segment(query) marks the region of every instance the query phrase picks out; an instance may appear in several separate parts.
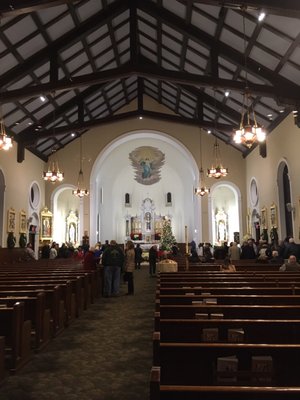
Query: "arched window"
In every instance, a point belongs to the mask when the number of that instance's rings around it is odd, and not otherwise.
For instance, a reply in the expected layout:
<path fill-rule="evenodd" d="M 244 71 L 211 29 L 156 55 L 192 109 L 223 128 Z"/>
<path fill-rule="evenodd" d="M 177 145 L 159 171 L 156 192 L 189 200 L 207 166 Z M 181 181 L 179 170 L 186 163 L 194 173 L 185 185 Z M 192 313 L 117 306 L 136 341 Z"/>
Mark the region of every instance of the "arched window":
<path fill-rule="evenodd" d="M 125 206 L 130 206 L 130 194 L 129 193 L 125 193 Z"/>
<path fill-rule="evenodd" d="M 172 205 L 172 196 L 171 192 L 168 192 L 166 196 L 166 205 Z"/>
<path fill-rule="evenodd" d="M 291 204 L 290 182 L 289 174 L 288 173 L 288 169 L 287 165 L 284 166 L 282 178 L 283 182 L 284 205 Z M 292 212 L 286 207 L 285 208 L 286 231 L 286 235 L 289 236 L 293 237 L 293 229 Z"/>

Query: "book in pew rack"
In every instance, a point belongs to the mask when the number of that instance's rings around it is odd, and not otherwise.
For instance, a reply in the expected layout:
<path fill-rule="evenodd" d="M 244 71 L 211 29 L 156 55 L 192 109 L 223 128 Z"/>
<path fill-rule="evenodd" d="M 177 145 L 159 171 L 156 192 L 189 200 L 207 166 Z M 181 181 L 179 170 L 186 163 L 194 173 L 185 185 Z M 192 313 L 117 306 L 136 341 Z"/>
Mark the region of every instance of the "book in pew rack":
<path fill-rule="evenodd" d="M 229 343 L 243 343 L 244 341 L 244 335 L 245 337 L 244 330 L 241 328 L 237 329 L 229 328 L 227 332 L 227 339 Z"/>
<path fill-rule="evenodd" d="M 252 383 L 257 385 L 261 384 L 262 385 L 272 384 L 273 370 L 273 360 L 271 356 L 252 356 L 251 361 L 251 363 Z"/>
<path fill-rule="evenodd" d="M 202 331 L 202 341 L 205 342 L 218 342 L 219 340 L 219 333 L 218 328 L 203 328 Z"/>
<path fill-rule="evenodd" d="M 235 383 L 237 382 L 238 362 L 236 355 L 231 356 L 223 357 L 218 357 L 217 360 L 217 384 Z"/>

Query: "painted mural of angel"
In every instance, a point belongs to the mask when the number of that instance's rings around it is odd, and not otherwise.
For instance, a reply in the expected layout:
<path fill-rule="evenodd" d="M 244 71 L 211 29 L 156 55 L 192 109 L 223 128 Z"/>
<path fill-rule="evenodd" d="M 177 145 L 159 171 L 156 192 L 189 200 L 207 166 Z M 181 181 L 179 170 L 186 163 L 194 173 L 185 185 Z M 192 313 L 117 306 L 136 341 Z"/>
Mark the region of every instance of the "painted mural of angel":
<path fill-rule="evenodd" d="M 155 183 L 160 180 L 160 170 L 164 163 L 165 159 L 165 155 L 157 148 L 149 146 L 141 146 L 132 151 L 129 155 L 129 158 L 135 171 L 135 180 L 139 183 L 146 185 L 150 185 Z"/>

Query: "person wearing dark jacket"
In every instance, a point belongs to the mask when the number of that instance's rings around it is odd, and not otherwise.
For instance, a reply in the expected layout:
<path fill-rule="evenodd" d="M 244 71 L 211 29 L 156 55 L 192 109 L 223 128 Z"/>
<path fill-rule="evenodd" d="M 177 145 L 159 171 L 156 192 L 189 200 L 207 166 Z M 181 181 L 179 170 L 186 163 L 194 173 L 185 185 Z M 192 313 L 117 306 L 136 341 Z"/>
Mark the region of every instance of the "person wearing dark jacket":
<path fill-rule="evenodd" d="M 120 282 L 121 270 L 124 264 L 124 253 L 120 247 L 117 244 L 115 240 L 111 240 L 109 245 L 104 251 L 102 257 L 102 262 L 104 274 L 104 288 L 103 293 L 104 297 L 117 296 L 119 295 Z"/>
<path fill-rule="evenodd" d="M 142 254 L 143 252 L 142 247 L 141 249 L 140 244 L 137 244 L 135 250 L 134 248 L 135 256 L 135 269 L 140 269 L 141 267 L 141 263 L 143 260 Z"/>
<path fill-rule="evenodd" d="M 155 276 L 156 272 L 156 263 L 158 256 L 157 247 L 158 246 L 154 245 L 150 248 L 149 253 L 149 275 L 151 276 Z"/>

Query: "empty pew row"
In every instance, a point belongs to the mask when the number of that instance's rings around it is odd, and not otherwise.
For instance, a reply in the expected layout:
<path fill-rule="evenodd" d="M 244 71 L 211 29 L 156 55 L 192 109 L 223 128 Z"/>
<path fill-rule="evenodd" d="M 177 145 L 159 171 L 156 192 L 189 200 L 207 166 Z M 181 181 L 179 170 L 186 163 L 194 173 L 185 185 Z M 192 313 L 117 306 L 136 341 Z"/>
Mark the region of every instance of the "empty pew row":
<path fill-rule="evenodd" d="M 277 305 L 300 304 L 300 295 L 290 295 L 278 294 L 280 295 L 273 294 L 269 295 L 255 294 L 250 295 L 216 294 L 197 294 L 175 289 L 174 287 L 173 294 L 159 294 L 164 290 L 156 292 L 156 311 L 159 311 L 160 304 L 186 304 L 205 303 L 228 304 L 237 304 L 260 305 Z"/>
<path fill-rule="evenodd" d="M 60 276 L 36 276 L 32 274 L 27 276 L 3 277 L 0 276 L 0 287 L 4 285 L 8 286 L 19 285 L 34 285 L 38 288 L 44 289 L 43 285 L 60 285 L 62 286 L 65 305 L 66 308 L 65 313 L 66 324 L 71 323 L 69 322 L 81 313 L 87 294 L 83 289 L 85 289 L 84 284 L 83 277 L 79 276 L 66 276 L 68 277 Z"/>
<path fill-rule="evenodd" d="M 22 277 L 25 278 L 37 277 L 42 277 L 54 279 L 57 278 L 74 279 L 80 276 L 83 280 L 82 290 L 84 291 L 84 301 L 83 305 L 85 309 L 89 304 L 94 302 L 95 298 L 100 296 L 101 292 L 101 275 L 99 270 L 91 271 L 88 272 L 77 268 L 74 270 L 59 268 L 54 269 L 50 268 L 39 269 L 35 266 L 28 268 L 28 265 L 25 271 L 19 267 L 14 270 L 7 270 L 0 267 L 0 280 L 9 279 L 15 277 L 18 279 Z"/>
<path fill-rule="evenodd" d="M 203 280 L 209 279 L 212 281 L 216 280 L 218 281 L 223 279 L 228 280 L 235 281 L 248 279 L 255 280 L 274 280 L 279 279 L 283 281 L 296 280 L 300 280 L 300 274 L 291 272 L 284 273 L 280 272 L 268 272 L 270 273 L 254 272 L 249 273 L 247 272 L 238 272 L 232 273 L 216 272 L 212 273 L 202 272 L 185 272 L 183 273 L 179 272 L 171 273 L 159 273 L 158 281 L 167 279 L 168 280 L 183 280 L 187 277 L 194 279 L 198 279 Z"/>
<path fill-rule="evenodd" d="M 31 339 L 32 347 L 35 351 L 39 351 L 45 347 L 49 343 L 51 336 L 51 316 L 50 309 L 46 307 L 46 297 L 45 292 L 37 292 L 27 292 L 26 295 L 21 296 L 19 292 L 18 294 L 13 296 L 11 292 L 7 293 L 1 293 L 0 296 L 0 307 L 2 306 L 13 307 L 15 303 L 20 302 L 24 304 L 24 319 L 31 321 Z M 4 295 L 8 293 L 8 297 Z"/>
<path fill-rule="evenodd" d="M 236 343 L 198 343 L 176 342 L 162 342 L 154 337 L 154 365 L 161 367 L 161 381 L 165 384 L 192 385 L 216 385 L 222 383 L 234 383 L 238 386 L 256 383 L 257 386 L 266 386 L 266 381 L 263 379 L 259 380 L 253 379 L 251 364 L 253 357 L 272 357 L 272 366 L 271 375 L 268 376 L 268 383 L 278 386 L 293 387 L 297 387 L 299 383 L 300 344 L 258 344 Z M 232 360 L 236 368 L 226 368 L 233 373 L 227 375 L 236 375 L 230 379 L 225 376 L 223 381 L 222 376 L 222 371 L 217 368 L 218 357 L 231 357 L 233 356 L 237 358 Z"/>
<path fill-rule="evenodd" d="M 222 385 L 214 386 L 179 385 L 174 384 L 170 385 L 161 384 L 160 379 L 160 367 L 152 367 L 150 378 L 150 400 L 231 400 L 283 400 L 298 400 L 300 396 L 300 387 L 295 387 L 291 388 L 287 387 L 272 387 L 236 386 L 220 386 Z"/>
<path fill-rule="evenodd" d="M 31 321 L 25 319 L 24 304 L 23 302 L 16 302 L 11 307 L 2 304 L 0 308 L 0 336 L 5 337 L 5 366 L 10 372 L 14 373 L 26 363 L 28 362 L 31 356 Z"/>
<path fill-rule="evenodd" d="M 300 315 L 300 305 L 246 305 L 208 304 L 202 303 L 204 304 L 185 304 L 173 305 L 175 304 L 167 305 L 169 304 L 160 305 L 159 312 L 156 312 L 157 318 L 170 319 L 178 318 L 181 319 L 196 319 L 205 316 L 211 317 L 212 315 L 219 319 L 221 318 L 228 319 L 239 319 L 243 318 L 248 319 L 297 319 Z"/>
<path fill-rule="evenodd" d="M 67 305 L 71 298 L 71 288 L 70 283 L 59 284 L 53 283 L 54 284 L 46 283 L 48 284 L 42 283 L 36 284 L 32 283 L 14 284 L 4 284 L 0 282 L 0 296 L 19 296 L 22 292 L 35 291 L 35 292 L 44 291 L 46 296 L 46 308 L 50 308 L 51 316 L 52 332 L 54 337 L 64 330 L 66 322 L 66 310 L 70 307 Z"/>
<path fill-rule="evenodd" d="M 288 363 L 288 358 L 284 358 L 284 351 L 288 348 L 282 347 L 277 343 L 277 339 L 293 343 L 297 346 L 299 342 L 299 326 L 296 315 L 293 321 L 283 318 L 280 298 L 277 298 L 278 304 L 277 310 L 282 317 L 274 320 L 269 312 L 273 307 L 273 301 L 265 298 L 271 295 L 288 297 L 287 306 L 296 304 L 289 299 L 297 291 L 294 282 L 283 290 L 277 287 L 274 295 L 269 291 L 274 289 L 269 286 L 265 288 L 268 294 L 264 294 L 264 287 L 251 287 L 251 282 L 247 283 L 248 288 L 225 288 L 225 295 L 229 296 L 231 308 L 225 307 L 226 312 L 222 319 L 215 319 L 211 314 L 221 315 L 220 307 L 207 309 L 205 304 L 198 304 L 202 307 L 199 314 L 208 315 L 207 319 L 195 319 L 196 304 L 186 304 L 192 311 L 191 318 L 180 320 L 180 316 L 175 312 L 171 320 L 168 313 L 162 315 L 168 309 L 180 309 L 180 314 L 186 305 L 168 305 L 170 294 L 161 294 L 168 293 L 168 289 L 176 291 L 187 284 L 186 280 L 176 287 L 164 287 L 160 278 L 157 293 L 156 307 L 161 313 L 155 313 L 155 326 L 158 331 L 154 335 L 153 357 L 154 363 L 151 373 L 150 396 L 151 400 L 163 399 L 167 400 L 186 399 L 216 400 L 235 399 L 263 400 L 284 398 L 289 399 L 299 398 L 300 391 L 295 375 L 293 380 L 285 379 L 287 375 L 282 377 L 281 368 Z M 208 294 L 207 287 L 199 288 L 199 282 L 194 283 L 191 277 L 191 288 L 183 287 L 181 293 L 188 293 L 180 296 L 179 303 L 194 301 L 197 295 L 200 301 L 218 294 L 217 305 L 222 305 L 222 285 L 216 287 L 211 284 L 212 288 L 216 293 Z M 249 304 L 245 300 L 249 292 L 255 299 L 263 295 L 267 307 L 251 306 L 251 319 L 245 319 L 244 314 L 238 319 L 238 314 L 231 315 L 231 310 L 241 308 L 238 301 L 232 300 L 236 292 L 240 290 L 244 300 L 244 304 Z M 258 380 L 258 375 L 251 370 L 251 363 L 252 357 L 272 358 L 272 373 L 267 380 Z M 238 368 L 233 378 L 217 370 L 217 358 L 235 356 Z M 228 344 L 228 329 L 241 331 L 243 329 L 244 341 L 249 343 Z M 213 338 L 214 343 L 207 342 L 207 333 L 211 335 L 210 329 L 219 336 Z M 252 309 L 258 309 L 268 320 L 258 319 Z M 191 352 L 194 356 L 197 350 L 199 359 L 202 363 L 195 365 L 196 361 L 192 360 Z M 177 353 L 177 344 L 183 352 L 176 361 L 173 356 Z M 260 339 L 264 339 L 271 347 L 262 347 Z M 203 347 L 194 347 L 191 351 L 187 350 L 193 347 L 193 341 Z M 183 372 L 185 378 L 177 376 L 179 371 Z M 290 362 L 295 367 L 297 357 Z M 211 372 L 203 379 L 207 369 Z M 217 345 L 222 346 L 215 353 Z M 172 301 L 177 297 L 175 291 Z M 207 343 L 200 343 L 204 338 Z M 284 342 L 287 347 L 292 345 Z M 260 377 L 265 377 L 261 372 Z M 278 351 L 280 347 L 283 352 Z"/>
<path fill-rule="evenodd" d="M 2 384 L 5 378 L 6 371 L 5 368 L 5 338 L 4 336 L 0 336 L 0 385 Z"/>
<path fill-rule="evenodd" d="M 293 285 L 281 287 L 263 286 L 253 287 L 249 286 L 239 287 L 229 287 L 215 286 L 211 285 L 204 288 L 197 285 L 197 283 L 193 287 L 193 282 L 189 282 L 189 286 L 181 286 L 180 284 L 176 285 L 172 283 L 171 286 L 157 287 L 161 294 L 174 294 L 179 288 L 183 288 L 185 293 L 188 293 L 197 295 L 201 294 L 208 295 L 225 294 L 248 295 L 265 295 L 263 294 L 272 295 L 300 295 L 300 286 Z"/>
<path fill-rule="evenodd" d="M 163 319 L 157 318 L 155 321 L 155 334 L 159 333 L 161 342 L 184 342 L 197 343 L 201 342 L 228 343 L 232 342 L 243 343 L 263 343 L 274 344 L 278 343 L 285 344 L 300 344 L 300 319 L 289 320 L 287 319 L 223 319 Z"/>
<path fill-rule="evenodd" d="M 195 399 L 208 400 L 241 399 L 261 400 L 272 399 L 299 399 L 300 389 L 297 368 L 299 364 L 299 357 L 300 345 L 257 344 L 203 343 L 198 344 L 192 343 L 162 343 L 157 339 L 154 344 L 157 348 L 153 355 L 159 358 L 155 359 L 151 374 L 150 395 L 151 400 L 184 399 L 190 400 Z M 272 373 L 265 374 L 261 371 L 253 371 L 252 363 L 253 358 L 260 360 L 266 358 L 272 360 Z M 222 372 L 218 370 L 218 359 L 222 360 L 234 357 L 236 369 Z"/>

